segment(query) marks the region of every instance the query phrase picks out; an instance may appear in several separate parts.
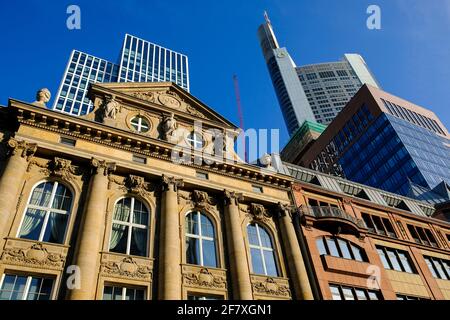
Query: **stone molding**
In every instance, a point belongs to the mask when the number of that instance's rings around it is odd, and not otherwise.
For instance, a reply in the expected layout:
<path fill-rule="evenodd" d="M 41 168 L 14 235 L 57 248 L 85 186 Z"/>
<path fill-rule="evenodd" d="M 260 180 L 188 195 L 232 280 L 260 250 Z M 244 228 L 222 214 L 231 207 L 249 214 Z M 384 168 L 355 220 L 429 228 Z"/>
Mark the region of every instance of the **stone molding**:
<path fill-rule="evenodd" d="M 182 179 L 177 178 L 168 176 L 163 174 L 162 177 L 162 183 L 163 189 L 164 191 L 171 190 L 175 191 L 176 193 L 178 190 L 178 188 L 180 188 L 184 186 L 184 183 Z"/>
<path fill-rule="evenodd" d="M 200 288 L 212 289 L 219 290 L 227 290 L 227 285 L 225 271 L 213 269 L 209 269 L 204 267 L 188 266 L 183 266 L 183 285 L 191 287 Z"/>
<path fill-rule="evenodd" d="M 131 193 L 136 194 L 144 198 L 150 196 L 150 192 L 154 191 L 154 186 L 150 183 L 145 181 L 144 177 L 139 176 L 130 174 L 126 178 L 109 175 L 108 178 L 109 182 L 108 183 L 108 189 L 111 189 L 113 183 L 117 184 L 122 191 Z"/>
<path fill-rule="evenodd" d="M 9 148 L 11 148 L 12 155 L 18 155 L 23 158 L 24 158 L 28 161 L 32 158 L 37 150 L 37 144 L 35 143 L 30 143 L 24 140 L 18 140 L 14 138 L 10 138 L 7 143 Z"/>
<path fill-rule="evenodd" d="M 108 175 L 116 170 L 116 163 L 112 162 L 108 162 L 105 160 L 100 160 L 96 158 L 92 157 L 91 160 L 91 165 L 94 170 L 95 173 L 99 174 L 103 174 L 104 176 L 108 176 Z"/>
<path fill-rule="evenodd" d="M 55 270 L 63 270 L 66 258 L 66 249 L 60 250 L 59 253 L 52 249 L 50 244 L 49 246 L 40 243 L 36 243 L 29 245 L 29 243 L 22 243 L 19 241 L 8 240 L 7 248 L 3 252 L 0 259 L 3 263 L 8 264 L 38 268 L 45 268 Z"/>
<path fill-rule="evenodd" d="M 132 257 L 115 256 L 107 254 L 103 254 L 100 269 L 100 273 L 104 276 L 114 277 L 118 278 L 133 279 L 151 281 L 153 274 L 153 265 L 152 261 L 139 261 Z"/>
<path fill-rule="evenodd" d="M 279 278 L 260 276 L 252 275 L 251 278 L 253 291 L 255 295 L 259 295 L 290 299 L 291 297 L 291 289 L 290 291 L 288 280 L 283 278 Z"/>

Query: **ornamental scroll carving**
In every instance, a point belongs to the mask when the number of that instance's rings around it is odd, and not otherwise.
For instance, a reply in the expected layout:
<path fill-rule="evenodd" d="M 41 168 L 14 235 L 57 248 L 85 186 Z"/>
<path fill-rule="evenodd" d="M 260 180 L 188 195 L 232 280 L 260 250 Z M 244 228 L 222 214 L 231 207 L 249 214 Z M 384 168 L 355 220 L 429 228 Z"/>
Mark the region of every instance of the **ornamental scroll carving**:
<path fill-rule="evenodd" d="M 33 143 L 30 143 L 23 140 L 17 140 L 13 138 L 10 138 L 7 143 L 8 145 L 11 149 L 12 155 L 18 155 L 23 158 L 24 158 L 28 161 L 31 159 L 37 150 L 37 144 Z"/>
<path fill-rule="evenodd" d="M 203 191 L 195 190 L 192 192 L 179 192 L 178 195 L 178 200 L 184 199 L 187 203 L 189 203 L 193 206 L 200 209 L 213 210 L 215 205 L 217 204 L 217 203 L 214 198 L 209 196 L 207 192 Z"/>
<path fill-rule="evenodd" d="M 154 186 L 146 181 L 143 177 L 130 174 L 127 178 L 121 178 L 114 176 L 110 175 L 108 178 L 109 182 L 108 183 L 108 189 L 111 189 L 113 183 L 119 185 L 119 188 L 125 192 L 133 193 L 145 198 L 150 195 L 150 192 L 154 191 Z"/>
<path fill-rule="evenodd" d="M 290 289 L 287 285 L 280 283 L 273 278 L 268 277 L 263 281 L 256 281 L 252 283 L 252 285 L 253 289 L 256 294 L 260 294 L 267 295 L 283 297 L 290 297 L 291 295 Z"/>
<path fill-rule="evenodd" d="M 183 274 L 183 280 L 184 284 L 190 286 L 206 288 L 223 289 L 227 289 L 227 284 L 225 278 L 221 276 L 213 274 L 207 268 L 203 268 L 196 272 L 190 272 Z"/>
<path fill-rule="evenodd" d="M 139 264 L 131 257 L 127 257 L 118 262 L 114 261 L 105 261 L 101 263 L 101 273 L 108 276 L 126 278 L 148 280 L 152 280 L 152 269 L 151 267 Z"/>
<path fill-rule="evenodd" d="M 36 243 L 27 249 L 9 248 L 4 250 L 1 257 L 1 261 L 8 264 L 20 265 L 24 266 L 37 267 L 42 267 L 59 270 L 63 268 L 65 261 L 65 256 L 58 254 L 49 252 L 41 243 Z"/>
<path fill-rule="evenodd" d="M 277 212 L 278 217 L 281 218 L 285 216 L 291 217 L 292 218 L 295 213 L 297 210 L 297 209 L 294 205 L 288 204 L 284 204 L 280 202 L 281 203 L 278 203 L 276 212 Z"/>
<path fill-rule="evenodd" d="M 271 218 L 271 216 L 269 212 L 263 205 L 259 204 L 251 203 L 249 208 L 247 210 L 247 217 L 253 220 L 265 222 L 268 222 Z"/>
<path fill-rule="evenodd" d="M 116 164 L 112 162 L 106 162 L 106 160 L 100 160 L 92 157 L 91 161 L 91 165 L 94 170 L 95 173 L 99 174 L 103 174 L 104 176 L 108 176 L 108 175 L 116 170 Z"/>
<path fill-rule="evenodd" d="M 169 108 L 184 112 L 200 118 L 206 119 L 207 117 L 201 112 L 194 107 L 184 102 L 182 98 L 176 93 L 168 90 L 164 91 L 159 91 L 137 92 L 131 93 L 131 95 L 141 100 L 153 103 L 158 103 L 163 105 Z"/>
<path fill-rule="evenodd" d="M 28 173 L 34 165 L 40 168 L 40 172 L 47 176 L 52 176 L 57 177 L 65 181 L 71 182 L 77 178 L 75 177 L 83 174 L 83 170 L 80 167 L 72 165 L 71 160 L 64 159 L 62 158 L 56 157 L 51 161 L 40 161 L 37 159 L 30 160 L 27 170 Z"/>
<path fill-rule="evenodd" d="M 234 205 L 238 206 L 239 204 L 239 202 L 243 201 L 244 198 L 242 193 L 240 193 L 233 191 L 224 190 L 224 197 L 225 205 Z"/>
<path fill-rule="evenodd" d="M 167 190 L 178 192 L 178 188 L 180 188 L 184 186 L 184 183 L 182 179 L 179 179 L 174 177 L 170 177 L 166 175 L 163 174 L 162 177 L 162 186 L 164 191 L 168 191 Z"/>

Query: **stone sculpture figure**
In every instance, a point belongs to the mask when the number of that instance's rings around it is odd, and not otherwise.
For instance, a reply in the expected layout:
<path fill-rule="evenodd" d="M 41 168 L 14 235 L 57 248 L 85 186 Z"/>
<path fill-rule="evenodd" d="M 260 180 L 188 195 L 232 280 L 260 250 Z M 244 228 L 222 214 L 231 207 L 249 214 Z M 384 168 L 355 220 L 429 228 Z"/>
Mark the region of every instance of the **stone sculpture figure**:
<path fill-rule="evenodd" d="M 34 106 L 35 105 L 46 107 L 46 103 L 50 101 L 51 95 L 50 91 L 46 88 L 41 88 L 43 89 L 38 90 L 36 94 L 36 101 L 33 102 Z"/>
<path fill-rule="evenodd" d="M 164 140 L 169 141 L 173 134 L 176 129 L 177 122 L 175 118 L 174 117 L 174 113 L 171 113 L 170 117 L 165 117 L 165 119 L 163 121 L 162 126 L 163 136 Z"/>

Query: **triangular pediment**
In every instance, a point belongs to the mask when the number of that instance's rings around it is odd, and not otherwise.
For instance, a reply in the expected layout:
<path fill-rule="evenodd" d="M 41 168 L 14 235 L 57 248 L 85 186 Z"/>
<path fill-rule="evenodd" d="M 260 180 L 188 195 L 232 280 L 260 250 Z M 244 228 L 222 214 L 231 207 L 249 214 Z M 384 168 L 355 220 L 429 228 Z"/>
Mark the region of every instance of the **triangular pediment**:
<path fill-rule="evenodd" d="M 211 121 L 220 124 L 227 128 L 234 129 L 238 128 L 234 124 L 223 117 L 211 108 L 206 105 L 189 93 L 174 83 L 168 82 L 128 82 L 124 83 L 97 83 L 92 85 L 91 94 L 100 91 L 106 91 L 110 94 L 118 96 L 122 95 L 122 98 L 138 99 L 141 102 L 147 103 L 151 106 L 159 108 L 166 112 L 175 112 L 182 113 L 193 118 L 206 121 Z"/>

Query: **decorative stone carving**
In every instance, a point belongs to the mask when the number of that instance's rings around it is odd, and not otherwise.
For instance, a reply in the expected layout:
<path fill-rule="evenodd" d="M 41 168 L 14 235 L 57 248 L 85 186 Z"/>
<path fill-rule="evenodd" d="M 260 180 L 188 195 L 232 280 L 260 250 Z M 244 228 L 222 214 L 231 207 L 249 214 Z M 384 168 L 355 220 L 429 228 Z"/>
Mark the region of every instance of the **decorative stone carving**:
<path fill-rule="evenodd" d="M 177 122 L 175 118 L 173 113 L 171 113 L 169 117 L 165 116 L 161 125 L 161 127 L 163 135 L 163 139 L 170 142 L 173 136 L 173 134 L 177 127 Z"/>
<path fill-rule="evenodd" d="M 179 109 L 181 106 L 181 102 L 177 94 L 170 92 L 165 93 L 167 94 L 160 94 L 158 97 L 159 102 L 164 105 L 170 108 L 177 109 Z"/>
<path fill-rule="evenodd" d="M 131 94 L 136 98 L 150 102 L 155 102 L 155 94 L 152 92 L 135 92 Z"/>
<path fill-rule="evenodd" d="M 43 267 L 51 269 L 55 269 L 59 270 L 63 268 L 65 262 L 65 258 L 62 254 L 51 253 L 40 243 L 36 243 L 27 249 L 7 248 L 3 251 L 1 258 L 2 262 L 9 264 L 20 265 L 24 266 L 37 267 Z"/>
<path fill-rule="evenodd" d="M 26 158 L 27 161 L 31 159 L 37 150 L 37 144 L 34 143 L 30 143 L 23 140 L 17 140 L 11 137 L 8 141 L 8 145 L 12 150 L 12 155 L 18 155 L 22 157 L 22 158 Z"/>
<path fill-rule="evenodd" d="M 183 280 L 184 284 L 190 286 L 207 288 L 220 289 L 226 289 L 227 285 L 225 278 L 221 276 L 212 274 L 207 268 L 203 268 L 198 272 L 190 272 L 183 275 Z"/>
<path fill-rule="evenodd" d="M 204 114 L 200 112 L 196 109 L 193 107 L 189 105 L 187 105 L 186 110 L 188 113 L 194 116 L 205 119 L 207 118 Z"/>
<path fill-rule="evenodd" d="M 274 296 L 285 297 L 287 298 L 291 296 L 291 293 L 289 288 L 287 285 L 280 283 L 276 280 L 273 278 L 269 277 L 262 281 L 256 281 L 252 283 L 253 289 L 255 293 L 256 294 L 260 294 Z"/>
<path fill-rule="evenodd" d="M 177 192 L 178 190 L 178 188 L 180 188 L 184 186 L 184 183 L 182 179 L 179 179 L 174 177 L 170 177 L 166 175 L 163 174 L 162 177 L 162 182 L 163 190 L 171 190 Z"/>
<path fill-rule="evenodd" d="M 193 206 L 200 209 L 213 210 L 215 205 L 217 204 L 217 203 L 214 198 L 209 196 L 207 192 L 203 191 L 195 190 L 192 192 L 180 192 L 178 193 L 179 203 L 181 198 L 185 200 Z"/>
<path fill-rule="evenodd" d="M 46 103 L 50 101 L 51 95 L 50 91 L 46 88 L 41 88 L 43 89 L 38 90 L 36 94 L 36 102 L 35 100 L 32 104 L 37 106 L 46 107 Z"/>
<path fill-rule="evenodd" d="M 224 190 L 224 195 L 225 205 L 239 205 L 239 202 L 244 200 L 243 195 L 244 194 L 233 191 Z"/>
<path fill-rule="evenodd" d="M 112 97 L 108 97 L 101 107 L 101 111 L 100 116 L 103 123 L 107 123 L 108 121 L 115 120 L 118 112 L 120 108 L 120 104 L 115 100 L 115 96 L 110 96 Z"/>
<path fill-rule="evenodd" d="M 272 165 L 272 156 L 269 154 L 265 153 L 259 160 L 260 164 L 266 169 L 275 171 L 275 169 Z"/>
<path fill-rule="evenodd" d="M 134 261 L 132 257 L 125 257 L 122 261 L 118 262 L 114 261 L 103 261 L 101 264 L 101 272 L 102 274 L 114 277 L 118 277 L 135 279 L 150 280 L 152 279 L 152 270 L 149 266 L 141 265 Z"/>
<path fill-rule="evenodd" d="M 73 181 L 76 177 L 76 175 L 81 175 L 82 173 L 80 167 L 75 166 L 71 164 L 71 160 L 55 157 L 53 161 L 43 163 L 36 159 L 31 160 L 26 171 L 30 171 L 33 166 L 36 166 L 42 168 L 40 172 L 48 176 L 54 176 L 66 181 Z"/>
<path fill-rule="evenodd" d="M 116 164 L 112 162 L 107 162 L 104 160 L 100 160 L 95 158 L 91 158 L 91 165 L 94 169 L 96 174 L 97 173 L 100 174 L 100 173 L 104 175 L 104 176 L 108 176 L 108 175 L 116 170 Z"/>
<path fill-rule="evenodd" d="M 293 213 L 297 210 L 295 206 L 288 204 L 284 204 L 280 202 L 279 202 L 277 207 L 277 211 L 278 217 L 282 217 L 287 216 L 292 217 Z"/>
<path fill-rule="evenodd" d="M 263 205 L 259 204 L 252 203 L 250 206 L 248 217 L 249 217 L 254 220 L 266 222 L 267 221 L 272 217 Z"/>
<path fill-rule="evenodd" d="M 111 175 L 108 178 L 109 182 L 108 185 L 108 189 L 111 189 L 111 184 L 114 183 L 118 184 L 123 191 L 133 193 L 139 195 L 144 198 L 150 195 L 150 192 L 155 190 L 150 183 L 146 182 L 144 178 L 139 176 L 133 175 L 130 174 L 127 178 L 123 179 L 118 178 Z"/>

